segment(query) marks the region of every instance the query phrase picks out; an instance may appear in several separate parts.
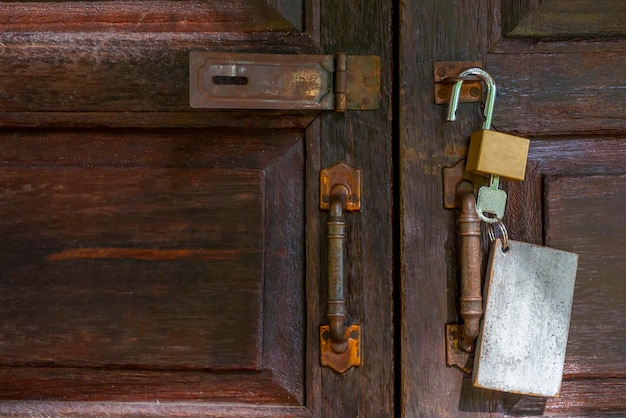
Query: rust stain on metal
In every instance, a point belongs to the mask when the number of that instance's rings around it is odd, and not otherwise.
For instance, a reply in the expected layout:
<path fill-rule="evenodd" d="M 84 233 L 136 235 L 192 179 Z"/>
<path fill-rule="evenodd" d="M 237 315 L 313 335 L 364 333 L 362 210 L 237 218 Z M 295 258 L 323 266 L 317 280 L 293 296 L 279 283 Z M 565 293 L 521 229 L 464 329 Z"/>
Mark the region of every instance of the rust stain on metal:
<path fill-rule="evenodd" d="M 473 353 L 469 353 L 461 350 L 458 345 L 459 341 L 459 336 L 461 325 L 453 324 L 446 324 L 446 364 L 449 366 L 458 368 L 466 374 L 472 374 L 474 357 Z"/>
<path fill-rule="evenodd" d="M 371 110 L 379 108 L 380 84 L 380 59 L 376 56 L 349 56 L 345 54 L 327 55 L 297 55 L 218 53 L 202 51 L 191 51 L 189 58 L 190 82 L 189 86 L 190 104 L 192 108 L 221 109 L 280 109 L 303 110 L 309 109 L 342 111 L 349 110 Z"/>
<path fill-rule="evenodd" d="M 464 61 L 462 62 L 435 62 L 433 70 L 434 92 L 434 98 L 435 104 L 447 104 L 450 99 L 451 89 L 453 84 L 456 80 L 457 75 L 465 69 L 475 67 L 482 67 L 481 61 Z M 482 99 L 482 85 L 480 80 L 465 82 L 461 88 L 460 102 L 480 102 Z"/>
<path fill-rule="evenodd" d="M 329 210 L 330 196 L 331 190 L 336 185 L 342 185 L 347 189 L 348 197 L 346 204 L 346 210 L 351 211 L 360 210 L 361 204 L 361 170 L 357 168 L 353 168 L 349 166 L 344 162 L 339 162 L 332 167 L 320 170 L 320 209 L 325 210 Z"/>
<path fill-rule="evenodd" d="M 449 209 L 459 208 L 460 204 L 458 200 L 457 188 L 461 182 L 465 181 L 473 185 L 475 193 L 482 185 L 485 185 L 486 177 L 475 173 L 471 173 L 465 170 L 466 163 L 465 160 L 461 160 L 451 167 L 447 167 L 443 169 L 443 181 L 444 203 L 444 208 Z"/>
<path fill-rule="evenodd" d="M 321 365 L 329 367 L 339 373 L 344 373 L 351 367 L 361 365 L 361 330 L 359 325 L 353 325 L 346 327 L 345 336 L 348 343 L 346 348 L 343 352 L 337 353 L 332 347 L 329 329 L 329 325 L 324 325 L 320 327 L 320 341 Z"/>
<path fill-rule="evenodd" d="M 319 97 L 322 93 L 323 82 L 322 78 L 318 72 L 309 70 L 301 70 L 290 74 L 290 84 L 298 93 L 310 98 Z"/>

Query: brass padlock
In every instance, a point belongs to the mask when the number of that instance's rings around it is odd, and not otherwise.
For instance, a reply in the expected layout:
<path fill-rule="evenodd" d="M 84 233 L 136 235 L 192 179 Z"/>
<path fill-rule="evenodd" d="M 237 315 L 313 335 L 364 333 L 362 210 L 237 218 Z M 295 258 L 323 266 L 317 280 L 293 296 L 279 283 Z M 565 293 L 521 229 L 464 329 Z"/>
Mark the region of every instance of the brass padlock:
<path fill-rule="evenodd" d="M 464 78 L 472 75 L 479 76 L 485 81 L 487 88 L 487 97 L 485 103 L 485 120 L 481 130 L 472 133 L 467 157 L 466 171 L 486 175 L 499 176 L 520 181 L 524 179 L 528 155 L 529 139 L 490 130 L 496 92 L 495 81 L 485 72 L 479 68 L 471 68 L 459 74 L 459 79 L 453 87 L 449 109 L 448 120 L 455 120 L 455 114 L 459 95 L 455 93 L 455 89 L 459 91 Z"/>
<path fill-rule="evenodd" d="M 522 181 L 524 179 L 528 154 L 529 144 L 529 139 L 490 130 L 480 130 L 472 133 L 467 157 L 466 168 L 467 171 L 485 175 L 496 175 L 510 179 Z"/>

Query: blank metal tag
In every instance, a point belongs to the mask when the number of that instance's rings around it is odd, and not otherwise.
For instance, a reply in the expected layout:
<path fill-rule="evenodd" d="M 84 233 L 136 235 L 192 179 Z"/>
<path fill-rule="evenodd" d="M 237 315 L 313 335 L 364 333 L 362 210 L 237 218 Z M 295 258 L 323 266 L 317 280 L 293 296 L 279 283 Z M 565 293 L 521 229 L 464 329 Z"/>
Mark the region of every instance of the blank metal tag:
<path fill-rule="evenodd" d="M 494 390 L 546 397 L 558 396 L 561 383 L 578 259 L 576 254 L 536 245 L 515 241 L 509 241 L 509 250 L 503 253 L 501 240 L 495 240 L 492 246 L 485 287 L 486 291 L 485 315 L 476 350 L 476 361 L 474 367 L 474 386 Z"/>

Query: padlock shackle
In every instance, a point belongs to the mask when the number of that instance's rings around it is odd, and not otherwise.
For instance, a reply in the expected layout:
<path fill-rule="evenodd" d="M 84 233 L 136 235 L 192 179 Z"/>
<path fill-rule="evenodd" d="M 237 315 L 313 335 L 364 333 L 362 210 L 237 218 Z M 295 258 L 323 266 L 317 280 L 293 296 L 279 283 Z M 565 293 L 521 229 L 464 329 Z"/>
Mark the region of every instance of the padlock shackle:
<path fill-rule="evenodd" d="M 459 73 L 453 86 L 452 87 L 448 110 L 447 121 L 456 121 L 456 113 L 460 97 L 461 88 L 464 81 L 473 80 L 475 76 L 479 77 L 486 85 L 487 92 L 484 109 L 484 115 L 485 119 L 482 126 L 482 130 L 489 130 L 491 126 L 494 105 L 496 94 L 496 86 L 494 80 L 487 72 L 480 68 L 474 67 L 465 70 Z"/>

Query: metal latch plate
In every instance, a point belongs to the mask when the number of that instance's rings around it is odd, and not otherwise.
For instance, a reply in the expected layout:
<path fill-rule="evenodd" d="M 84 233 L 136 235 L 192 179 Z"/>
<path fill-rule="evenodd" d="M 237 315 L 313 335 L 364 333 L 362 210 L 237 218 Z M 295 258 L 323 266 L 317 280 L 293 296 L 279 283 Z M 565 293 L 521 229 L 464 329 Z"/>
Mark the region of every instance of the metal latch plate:
<path fill-rule="evenodd" d="M 291 55 L 269 54 L 220 53 L 193 50 L 190 54 L 190 104 L 192 108 L 223 109 L 252 109 L 331 110 L 335 109 L 335 92 L 346 93 L 346 110 L 366 110 L 377 109 L 379 105 L 380 77 L 379 58 L 375 56 L 347 56 L 347 63 L 344 77 L 335 77 L 336 64 L 334 55 Z M 338 86 L 336 80 L 344 81 L 346 86 Z"/>

